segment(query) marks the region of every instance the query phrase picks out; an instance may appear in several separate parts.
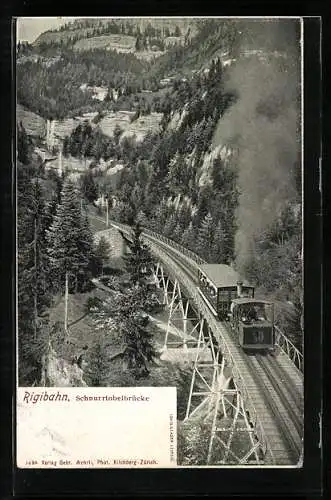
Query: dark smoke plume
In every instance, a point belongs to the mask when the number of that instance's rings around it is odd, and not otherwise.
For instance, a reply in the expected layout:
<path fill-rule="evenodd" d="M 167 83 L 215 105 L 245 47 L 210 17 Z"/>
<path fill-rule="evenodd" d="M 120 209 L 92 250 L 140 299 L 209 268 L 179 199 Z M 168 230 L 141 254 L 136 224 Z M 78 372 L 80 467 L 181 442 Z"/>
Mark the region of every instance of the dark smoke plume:
<path fill-rule="evenodd" d="M 237 214 L 238 230 L 236 236 L 236 249 L 237 265 L 239 270 L 254 251 L 255 240 L 279 214 L 284 204 L 295 197 L 295 181 L 293 173 L 293 167 L 301 147 L 300 114 L 300 54 L 297 22 L 280 20 L 276 22 L 248 22 L 240 50 L 241 54 L 250 50 L 262 50 L 261 54 L 242 57 L 230 68 L 227 87 L 238 95 L 238 100 L 220 120 L 213 139 L 214 144 L 232 145 L 238 153 L 238 185 L 240 193 Z"/>

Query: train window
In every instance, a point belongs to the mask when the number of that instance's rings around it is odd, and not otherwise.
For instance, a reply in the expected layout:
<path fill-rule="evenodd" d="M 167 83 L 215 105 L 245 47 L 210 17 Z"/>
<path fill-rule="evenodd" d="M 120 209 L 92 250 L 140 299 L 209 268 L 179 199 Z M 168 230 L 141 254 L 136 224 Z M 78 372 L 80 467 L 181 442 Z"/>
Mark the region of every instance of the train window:
<path fill-rule="evenodd" d="M 266 316 L 265 308 L 264 308 L 263 304 L 247 304 L 241 307 L 241 318 L 243 322 L 262 321 L 266 321 L 267 317 Z"/>
<path fill-rule="evenodd" d="M 256 316 L 257 316 L 257 320 L 264 321 L 268 318 L 266 318 L 266 314 L 265 307 L 261 304 L 259 304 L 255 306 Z"/>
<path fill-rule="evenodd" d="M 243 287 L 242 292 L 242 296 L 244 297 L 253 298 L 254 293 L 254 289 L 250 287 Z"/>
<path fill-rule="evenodd" d="M 219 290 L 219 300 L 222 301 L 228 301 L 230 299 L 229 294 L 230 293 L 226 290 Z"/>

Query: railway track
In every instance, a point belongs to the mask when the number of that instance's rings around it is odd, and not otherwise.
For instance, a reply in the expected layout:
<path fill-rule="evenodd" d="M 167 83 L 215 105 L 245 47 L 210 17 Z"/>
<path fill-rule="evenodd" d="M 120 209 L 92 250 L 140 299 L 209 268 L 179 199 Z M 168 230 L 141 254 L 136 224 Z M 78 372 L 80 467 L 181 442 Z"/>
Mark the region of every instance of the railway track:
<path fill-rule="evenodd" d="M 298 388 L 293 385 L 291 380 L 289 376 L 275 357 L 270 353 L 265 360 L 262 356 L 262 362 L 265 362 L 269 369 L 271 366 L 276 376 L 275 380 L 283 386 L 284 391 L 287 395 L 287 399 L 291 402 L 291 408 L 296 414 L 295 418 L 297 423 L 296 425 L 299 432 L 303 432 L 302 419 L 304 408 L 303 394 Z"/>
<path fill-rule="evenodd" d="M 273 355 L 262 356 L 261 354 L 256 354 L 252 357 L 244 353 L 240 348 L 242 360 L 240 368 L 244 374 L 244 364 L 248 367 L 251 377 L 258 389 L 259 395 L 252 398 L 257 400 L 261 410 L 264 429 L 269 432 L 272 449 L 279 458 L 280 463 L 285 465 L 298 463 L 302 450 L 303 424 L 302 420 L 303 410 L 303 394 L 292 384 L 289 374 Z M 169 248 L 167 244 L 159 241 L 154 238 L 149 237 L 145 239 L 154 240 L 174 261 L 190 278 L 196 286 L 198 282 L 196 271 L 197 264 L 186 256 L 181 256 L 178 251 Z M 218 322 L 232 336 L 228 324 Z M 246 375 L 248 383 L 250 377 Z M 233 341 L 237 344 L 236 339 Z"/>
<path fill-rule="evenodd" d="M 283 389 L 280 385 L 275 366 L 271 364 L 258 353 L 253 356 L 247 355 L 247 362 L 251 369 L 252 376 L 264 397 L 266 405 L 265 411 L 271 413 L 274 417 L 274 421 L 281 435 L 293 463 L 297 463 L 300 457 L 302 445 L 301 434 L 302 436 L 302 424 L 297 407 L 293 406 L 293 401 Z"/>
<path fill-rule="evenodd" d="M 202 299 L 196 296 L 197 276 L 196 270 L 198 265 L 192 258 L 182 254 L 178 249 L 172 248 L 169 244 L 150 234 L 143 234 L 145 241 L 151 245 L 151 249 L 158 249 L 155 255 L 165 254 L 164 265 L 169 268 L 170 276 L 173 272 L 172 262 L 185 277 L 183 284 L 188 293 L 188 299 L 192 295 L 211 327 L 218 337 L 221 346 L 225 347 L 236 367 L 234 375 L 240 390 L 252 402 L 254 411 L 253 420 L 260 422 L 262 435 L 265 435 L 269 457 L 269 461 L 278 465 L 294 465 L 298 463 L 302 448 L 302 410 L 303 405 L 302 388 L 302 378 L 298 378 L 298 374 L 293 372 L 291 361 L 282 356 L 282 364 L 275 358 L 269 355 L 267 360 L 261 360 L 259 355 L 252 358 L 244 353 L 229 330 L 229 326 L 217 320 L 211 313 L 206 305 L 201 303 Z M 130 228 L 118 223 L 118 227 L 125 231 L 130 231 Z M 296 384 L 291 383 L 296 378 Z"/>

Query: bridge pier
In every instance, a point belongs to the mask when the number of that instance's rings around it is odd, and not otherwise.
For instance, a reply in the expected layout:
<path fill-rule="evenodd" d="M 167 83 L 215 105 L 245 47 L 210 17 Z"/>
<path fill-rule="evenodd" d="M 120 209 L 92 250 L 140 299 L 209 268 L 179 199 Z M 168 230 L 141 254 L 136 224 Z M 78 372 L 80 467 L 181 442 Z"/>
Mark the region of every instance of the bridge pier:
<path fill-rule="evenodd" d="M 231 366 L 225 358 L 211 329 L 203 315 L 194 312 L 194 305 L 190 299 L 186 297 L 182 290 L 179 282 L 176 278 L 170 279 L 162 265 L 159 261 L 153 269 L 156 286 L 163 292 L 162 303 L 168 306 L 168 320 L 164 343 L 164 350 L 178 348 L 190 353 L 194 348 L 195 354 L 191 381 L 186 413 L 184 421 L 193 420 L 197 418 L 210 427 L 210 435 L 206 460 L 208 465 L 217 464 L 233 464 L 262 463 L 261 446 L 255 435 L 255 428 L 249 420 L 244 405 L 244 401 L 240 392 L 233 382 L 233 375 Z M 179 339 L 174 340 L 170 339 L 173 334 L 178 334 Z"/>
<path fill-rule="evenodd" d="M 164 345 L 165 349 L 174 346 L 185 349 L 187 359 L 191 360 L 192 352 L 195 357 L 192 361 L 193 369 L 185 421 L 196 419 L 200 422 L 204 422 L 210 430 L 210 437 L 206 454 L 206 463 L 211 465 L 224 464 L 248 465 L 255 464 L 279 464 L 287 464 L 292 463 L 288 456 L 288 443 L 282 442 L 282 435 L 274 418 L 266 408 L 263 395 L 250 367 L 237 351 L 237 347 L 227 330 L 214 316 L 198 293 L 192 271 L 202 260 L 177 244 L 155 233 L 146 231 L 145 239 L 158 262 L 154 270 L 155 281 L 162 294 L 162 302 L 169 307 L 169 316 Z M 275 340 L 282 354 L 281 359 L 286 364 L 285 371 L 290 371 L 297 385 L 301 388 L 303 364 L 302 354 L 276 326 Z M 130 235 L 132 229 L 120 224 L 118 229 Z M 190 350 L 185 338 L 194 344 L 195 348 Z M 177 342 L 172 342 L 171 335 L 177 338 Z M 182 255 L 177 258 L 178 250 Z M 190 329 L 191 338 L 187 335 Z"/>
<path fill-rule="evenodd" d="M 199 326 L 199 319 L 196 315 L 192 313 L 193 309 L 189 299 L 184 296 L 179 283 L 176 279 L 172 280 L 167 276 L 161 264 L 159 262 L 153 270 L 156 286 L 163 292 L 162 303 L 167 306 L 169 310 L 167 327 L 164 342 L 164 349 L 171 347 L 181 347 L 188 350 L 188 346 L 196 346 L 197 340 L 194 334 Z M 174 341 L 169 338 L 171 334 L 181 338 Z"/>
<path fill-rule="evenodd" d="M 261 444 L 256 438 L 254 425 L 250 422 L 246 412 L 243 399 L 240 392 L 233 382 L 233 376 L 231 366 L 223 355 L 206 321 L 202 317 L 199 333 L 198 346 L 192 374 L 191 384 L 185 420 L 189 420 L 198 416 L 211 427 L 207 459 L 207 464 L 241 464 L 254 463 L 261 464 L 263 459 Z M 210 352 L 211 356 L 206 359 L 206 351 Z"/>

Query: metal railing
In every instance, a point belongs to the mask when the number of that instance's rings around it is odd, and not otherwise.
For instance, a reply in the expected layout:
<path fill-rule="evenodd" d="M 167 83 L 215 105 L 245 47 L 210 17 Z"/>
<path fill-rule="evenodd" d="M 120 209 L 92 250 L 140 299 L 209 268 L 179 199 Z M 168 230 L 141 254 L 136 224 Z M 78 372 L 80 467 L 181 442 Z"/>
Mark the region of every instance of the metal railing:
<path fill-rule="evenodd" d="M 300 372 L 303 372 L 303 355 L 277 326 L 275 324 L 276 337 L 275 342 L 288 357 Z M 197 265 L 206 264 L 207 262 L 195 253 L 176 242 L 175 241 L 156 232 L 148 229 L 142 228 L 144 233 L 153 237 L 160 241 L 169 245 L 172 249 L 176 249 L 194 261 Z M 110 223 L 121 228 L 129 234 L 131 234 L 133 230 L 131 226 L 120 223 L 111 220 Z"/>
<path fill-rule="evenodd" d="M 194 252 L 190 250 L 178 243 L 173 240 L 158 233 L 154 231 L 147 229 L 143 228 L 143 232 L 156 238 L 166 243 L 172 247 L 178 250 L 185 255 L 189 257 L 198 264 L 206 264 L 207 262 Z"/>
<path fill-rule="evenodd" d="M 245 385 L 244 379 L 228 345 L 223 335 L 222 328 L 218 323 L 198 293 L 195 286 L 192 283 L 171 258 L 155 244 L 151 243 L 153 253 L 157 255 L 165 264 L 172 268 L 176 267 L 176 276 L 188 291 L 191 299 L 195 304 L 199 311 L 203 315 L 214 334 L 218 334 L 219 343 L 222 353 L 227 361 L 232 370 L 234 382 L 243 400 L 245 408 L 249 410 L 250 420 L 258 436 L 264 455 L 268 449 L 272 457 L 272 452 L 265 432 L 262 423 L 259 418 L 250 395 Z"/>
<path fill-rule="evenodd" d="M 147 235 L 150 235 L 165 243 L 169 244 L 173 248 L 178 250 L 185 255 L 189 257 L 198 264 L 206 264 L 207 262 L 194 252 L 190 250 L 173 240 L 161 234 L 144 227 L 142 227 L 142 231 Z M 109 221 L 110 224 L 121 228 L 126 231 L 130 234 L 133 230 L 132 226 L 127 225 L 116 221 Z"/>
<path fill-rule="evenodd" d="M 280 327 L 275 326 L 275 330 L 276 334 L 275 342 L 282 350 L 288 357 L 297 368 L 301 372 L 303 373 L 304 366 L 303 359 L 303 355 L 295 346 L 285 335 L 279 328 Z"/>

